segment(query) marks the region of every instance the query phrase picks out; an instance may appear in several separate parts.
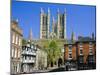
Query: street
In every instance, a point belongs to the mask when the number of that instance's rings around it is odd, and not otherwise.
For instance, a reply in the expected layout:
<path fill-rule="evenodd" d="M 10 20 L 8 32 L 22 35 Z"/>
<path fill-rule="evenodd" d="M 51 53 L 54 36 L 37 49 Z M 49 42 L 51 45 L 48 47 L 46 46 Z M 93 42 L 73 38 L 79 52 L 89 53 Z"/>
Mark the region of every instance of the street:
<path fill-rule="evenodd" d="M 56 68 L 49 71 L 47 72 L 56 72 L 65 71 L 65 70 L 64 66 L 63 66 Z"/>
<path fill-rule="evenodd" d="M 33 75 L 35 73 L 41 73 L 54 72 L 58 72 L 65 71 L 65 70 L 64 66 L 60 66 L 62 67 L 52 67 L 51 69 L 43 70 L 35 70 L 35 71 L 31 73 L 21 74 L 22 75 L 27 75 L 25 74 L 29 75 Z"/>

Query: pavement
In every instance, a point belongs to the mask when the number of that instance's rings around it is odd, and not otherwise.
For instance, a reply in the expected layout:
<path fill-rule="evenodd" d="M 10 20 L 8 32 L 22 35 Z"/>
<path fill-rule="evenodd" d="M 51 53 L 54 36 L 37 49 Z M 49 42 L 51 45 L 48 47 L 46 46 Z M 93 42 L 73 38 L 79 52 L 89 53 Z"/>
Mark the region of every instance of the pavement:
<path fill-rule="evenodd" d="M 56 72 L 65 71 L 65 70 L 64 66 L 60 66 L 62 67 L 51 67 L 46 70 L 34 70 L 34 72 L 23 74 L 20 75 L 31 75 L 35 73 L 43 73 L 52 72 Z"/>
<path fill-rule="evenodd" d="M 63 66 L 56 68 L 49 71 L 47 72 L 58 72 L 65 71 L 65 67 Z"/>

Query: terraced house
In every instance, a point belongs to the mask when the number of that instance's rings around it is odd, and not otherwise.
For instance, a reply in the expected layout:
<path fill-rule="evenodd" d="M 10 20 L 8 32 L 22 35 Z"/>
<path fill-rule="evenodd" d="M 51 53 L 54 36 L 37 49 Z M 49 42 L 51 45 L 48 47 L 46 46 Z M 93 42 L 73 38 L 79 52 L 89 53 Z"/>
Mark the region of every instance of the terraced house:
<path fill-rule="evenodd" d="M 15 21 L 15 20 L 11 22 L 11 74 L 16 74 L 20 73 L 21 66 L 21 62 L 20 58 L 21 58 L 22 44 L 22 35 L 23 37 L 22 33 L 23 33 L 21 28 L 19 27 L 18 22 L 19 21 Z"/>
<path fill-rule="evenodd" d="M 77 38 L 79 39 L 73 42 L 72 40 L 68 40 L 68 43 L 64 45 L 65 50 L 64 57 L 66 67 L 67 71 L 69 68 L 71 71 L 71 67 L 72 69 L 73 67 L 80 70 L 87 69 L 95 69 L 96 67 L 96 41 L 93 33 L 92 36 L 93 37 L 84 37 L 80 36 Z"/>

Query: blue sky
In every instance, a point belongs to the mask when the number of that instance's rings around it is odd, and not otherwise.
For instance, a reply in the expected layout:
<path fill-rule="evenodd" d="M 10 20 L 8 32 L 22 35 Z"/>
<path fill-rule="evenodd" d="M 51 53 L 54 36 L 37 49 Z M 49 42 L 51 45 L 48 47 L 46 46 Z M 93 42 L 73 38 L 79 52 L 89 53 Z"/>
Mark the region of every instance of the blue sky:
<path fill-rule="evenodd" d="M 70 38 L 72 31 L 73 30 L 75 34 L 75 36 L 76 38 L 81 35 L 84 36 L 91 36 L 92 31 L 93 32 L 95 33 L 96 17 L 96 7 L 94 6 L 79 5 L 67 4 L 63 4 L 45 3 L 31 2 L 15 1 L 14 0 L 12 1 L 11 18 L 14 19 L 18 19 L 19 23 L 19 25 L 22 29 L 23 30 L 23 34 L 24 38 L 28 38 L 29 34 L 30 28 L 32 28 L 33 34 L 33 38 L 35 39 L 39 38 L 40 26 L 40 8 L 42 7 L 47 14 L 47 9 L 50 8 L 51 14 L 51 20 L 53 16 L 56 20 L 57 18 L 57 10 L 59 7 L 60 12 L 63 13 L 65 8 L 66 8 L 67 14 L 66 12 L 67 16 L 66 19 L 67 17 L 66 23 L 67 21 L 66 28 L 67 34 L 67 38 Z"/>

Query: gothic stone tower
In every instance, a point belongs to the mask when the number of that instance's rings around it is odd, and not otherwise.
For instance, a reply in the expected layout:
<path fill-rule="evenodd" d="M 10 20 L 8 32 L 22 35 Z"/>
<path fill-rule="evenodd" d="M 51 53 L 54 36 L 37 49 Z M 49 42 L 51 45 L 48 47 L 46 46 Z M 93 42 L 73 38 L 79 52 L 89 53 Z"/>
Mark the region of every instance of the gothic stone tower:
<path fill-rule="evenodd" d="M 52 26 L 53 24 L 52 29 L 52 33 L 55 33 L 58 39 L 66 39 L 66 8 L 64 12 L 65 13 L 60 13 L 58 8 L 57 17 L 57 21 L 56 23 L 53 17 L 53 19 L 52 23 L 53 21 Z M 45 11 L 41 8 L 40 21 L 40 39 L 49 39 L 50 37 L 50 28 L 49 30 L 50 24 L 50 9 L 48 9 L 48 13 L 47 14 L 43 12 Z"/>
<path fill-rule="evenodd" d="M 58 11 L 57 18 L 58 16 L 57 25 L 57 35 L 58 39 L 66 39 L 66 8 L 65 11 L 62 15 L 59 11 L 59 8 Z"/>
<path fill-rule="evenodd" d="M 48 7 L 48 13 L 47 14 L 43 12 L 45 11 L 41 8 L 40 19 L 40 39 L 48 39 L 49 37 L 49 32 L 50 20 L 50 11 Z"/>
<path fill-rule="evenodd" d="M 32 41 L 33 40 L 33 36 L 32 29 L 31 27 L 29 34 L 29 40 Z"/>

